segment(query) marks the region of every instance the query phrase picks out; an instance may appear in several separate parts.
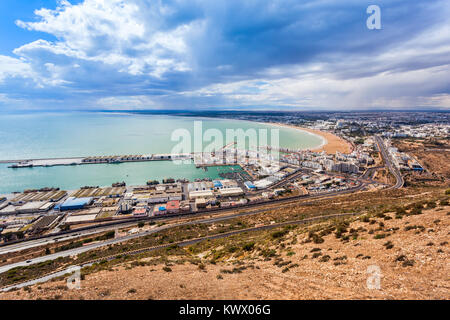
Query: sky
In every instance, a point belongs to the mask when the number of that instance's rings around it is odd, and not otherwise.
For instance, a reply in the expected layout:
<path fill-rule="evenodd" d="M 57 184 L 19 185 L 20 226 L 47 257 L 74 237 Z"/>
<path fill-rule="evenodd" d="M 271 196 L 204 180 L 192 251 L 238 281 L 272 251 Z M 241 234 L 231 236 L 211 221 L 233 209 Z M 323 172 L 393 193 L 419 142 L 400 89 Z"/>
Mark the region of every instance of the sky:
<path fill-rule="evenodd" d="M 127 110 L 166 109 L 199 110 L 229 109 L 238 110 L 373 110 L 450 109 L 450 1 L 446 0 L 209 0 L 60 0 L 1 0 L 0 5 L 0 110 Z M 371 15 L 366 11 L 369 5 L 379 5 L 381 29 L 368 29 L 366 22 Z"/>

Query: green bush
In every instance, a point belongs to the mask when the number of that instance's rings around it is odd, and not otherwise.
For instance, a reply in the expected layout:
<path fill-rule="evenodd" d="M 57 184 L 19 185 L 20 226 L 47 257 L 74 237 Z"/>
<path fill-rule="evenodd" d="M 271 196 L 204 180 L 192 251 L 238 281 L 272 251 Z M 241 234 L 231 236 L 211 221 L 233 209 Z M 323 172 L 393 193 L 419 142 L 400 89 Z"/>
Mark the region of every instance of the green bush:
<path fill-rule="evenodd" d="M 243 250 L 248 251 L 252 251 L 254 249 L 255 243 L 253 242 L 249 242 L 251 243 L 247 243 L 243 245 Z"/>
<path fill-rule="evenodd" d="M 277 239 L 275 238 L 280 238 L 286 235 L 289 231 L 287 230 L 283 230 L 279 231 L 276 231 L 271 234 L 272 238 Z"/>

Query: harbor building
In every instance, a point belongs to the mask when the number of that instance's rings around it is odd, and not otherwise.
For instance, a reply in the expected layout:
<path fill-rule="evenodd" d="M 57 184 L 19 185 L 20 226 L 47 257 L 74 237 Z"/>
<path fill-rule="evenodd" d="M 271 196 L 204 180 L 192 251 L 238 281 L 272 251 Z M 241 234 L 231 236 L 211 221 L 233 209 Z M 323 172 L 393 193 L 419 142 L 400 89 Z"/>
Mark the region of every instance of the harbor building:
<path fill-rule="evenodd" d="M 92 197 L 80 198 L 69 197 L 65 202 L 59 206 L 60 211 L 75 210 L 79 210 L 84 208 L 92 203 L 93 199 Z"/>

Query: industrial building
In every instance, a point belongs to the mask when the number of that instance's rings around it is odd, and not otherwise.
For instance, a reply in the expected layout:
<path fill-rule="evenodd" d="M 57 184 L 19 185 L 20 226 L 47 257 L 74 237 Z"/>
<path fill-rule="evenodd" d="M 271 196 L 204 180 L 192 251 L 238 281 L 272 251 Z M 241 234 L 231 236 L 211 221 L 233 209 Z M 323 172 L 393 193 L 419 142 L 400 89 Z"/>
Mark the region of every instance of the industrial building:
<path fill-rule="evenodd" d="M 187 188 L 188 190 L 188 192 L 196 191 L 200 191 L 213 190 L 214 186 L 214 185 L 212 182 L 208 181 L 202 181 L 200 182 L 195 182 L 189 183 Z"/>
<path fill-rule="evenodd" d="M 256 190 L 256 186 L 250 181 L 245 181 L 244 184 L 247 188 L 249 190 Z"/>
<path fill-rule="evenodd" d="M 223 189 L 219 190 L 219 195 L 222 197 L 234 196 L 238 196 L 244 194 L 243 189 L 239 187 L 234 187 L 236 188 L 231 188 Z"/>
<path fill-rule="evenodd" d="M 153 210 L 153 214 L 154 216 L 157 215 L 165 214 L 167 211 L 166 209 L 166 205 L 158 205 L 160 206 L 155 206 Z"/>
<path fill-rule="evenodd" d="M 213 180 L 214 189 L 217 190 L 222 189 L 223 187 L 223 185 L 220 180 Z"/>
<path fill-rule="evenodd" d="M 92 203 L 93 199 L 92 197 L 80 198 L 69 197 L 64 203 L 60 205 L 59 209 L 60 211 L 75 210 L 83 209 L 84 208 Z"/>
<path fill-rule="evenodd" d="M 213 191 L 211 190 L 207 190 L 205 191 L 195 191 L 189 192 L 189 198 L 192 200 L 194 200 L 198 198 L 207 198 L 214 197 Z"/>
<path fill-rule="evenodd" d="M 94 221 L 97 215 L 93 214 L 95 215 L 76 215 L 67 217 L 65 221 L 66 224 L 73 224 L 89 222 Z"/>
<path fill-rule="evenodd" d="M 171 201 L 167 202 L 166 207 L 167 213 L 178 213 L 180 210 L 180 201 L 176 200 Z"/>
<path fill-rule="evenodd" d="M 144 207 L 136 207 L 133 211 L 133 216 L 136 217 L 143 217 L 147 216 L 147 209 Z"/>

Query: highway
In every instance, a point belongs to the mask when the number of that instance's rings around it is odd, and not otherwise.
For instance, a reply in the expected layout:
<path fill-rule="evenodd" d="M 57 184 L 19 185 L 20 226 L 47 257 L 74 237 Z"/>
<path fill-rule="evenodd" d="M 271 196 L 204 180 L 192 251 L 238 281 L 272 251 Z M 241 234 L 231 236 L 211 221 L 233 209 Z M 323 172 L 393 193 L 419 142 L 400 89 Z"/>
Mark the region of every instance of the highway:
<path fill-rule="evenodd" d="M 396 179 L 396 181 L 395 185 L 390 188 L 397 189 L 403 187 L 404 183 L 404 180 L 400 172 L 397 167 L 395 167 L 392 163 L 390 156 L 387 151 L 382 138 L 381 137 L 376 135 L 375 138 L 376 144 L 377 142 L 378 147 L 383 159 L 386 166 L 391 173 Z"/>

